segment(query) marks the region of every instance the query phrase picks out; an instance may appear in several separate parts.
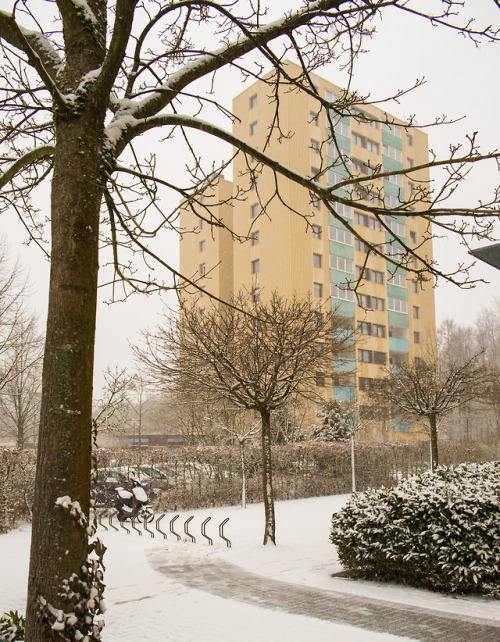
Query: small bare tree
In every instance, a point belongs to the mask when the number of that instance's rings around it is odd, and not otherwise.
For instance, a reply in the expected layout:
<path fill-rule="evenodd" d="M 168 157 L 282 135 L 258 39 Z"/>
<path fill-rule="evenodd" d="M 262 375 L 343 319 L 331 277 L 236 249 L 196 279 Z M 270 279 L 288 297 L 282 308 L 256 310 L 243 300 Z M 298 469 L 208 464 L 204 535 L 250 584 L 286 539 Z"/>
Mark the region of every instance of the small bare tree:
<path fill-rule="evenodd" d="M 263 470 L 263 495 L 265 510 L 264 544 L 276 541 L 271 451 L 271 413 L 293 398 L 318 399 L 326 378 L 332 374 L 332 359 L 350 343 L 351 332 L 342 327 L 342 318 L 332 312 L 326 312 L 309 301 L 296 299 L 286 300 L 274 292 L 267 303 L 255 301 L 251 295 L 241 294 L 233 300 L 231 306 L 221 307 L 214 304 L 201 311 L 196 302 L 180 304 L 180 314 L 152 332 L 145 332 L 143 345 L 134 349 L 136 356 L 152 380 L 159 386 L 182 388 L 195 399 L 205 398 L 209 403 L 226 402 L 237 408 L 256 411 L 260 414 Z"/>
<path fill-rule="evenodd" d="M 104 379 L 104 384 L 101 397 L 94 402 L 93 427 L 96 434 L 109 433 L 117 432 L 123 430 L 124 424 L 128 421 L 128 417 L 130 402 L 130 395 L 133 388 L 133 377 L 128 374 L 125 368 L 121 368 L 115 367 L 113 371 L 109 366 L 103 373 Z"/>
<path fill-rule="evenodd" d="M 370 395 L 389 404 L 393 413 L 411 419 L 417 418 L 425 421 L 430 440 L 431 462 L 431 471 L 439 464 L 438 447 L 438 422 L 441 417 L 455 409 L 465 405 L 483 394 L 489 375 L 482 362 L 481 352 L 463 361 L 446 359 L 436 355 L 427 357 L 412 365 L 404 364 L 387 370 L 387 378 L 381 381 L 380 385 L 370 391 Z"/>
<path fill-rule="evenodd" d="M 37 326 L 36 318 L 32 318 L 20 323 L 18 328 L 21 332 L 19 339 L 9 347 L 3 356 L 2 363 L 8 373 L 8 377 L 0 391 L 0 432 L 15 438 L 17 448 L 24 448 L 28 443 L 35 444 L 39 418 L 42 375 L 43 345 L 44 339 Z"/>

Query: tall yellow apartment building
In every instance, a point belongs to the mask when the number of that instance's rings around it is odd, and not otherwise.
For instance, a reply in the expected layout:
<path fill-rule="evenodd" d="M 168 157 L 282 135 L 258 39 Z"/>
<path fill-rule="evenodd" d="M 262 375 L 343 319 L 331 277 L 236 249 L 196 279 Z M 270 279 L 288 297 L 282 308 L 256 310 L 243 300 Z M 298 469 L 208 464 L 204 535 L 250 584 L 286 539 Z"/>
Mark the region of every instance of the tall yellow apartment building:
<path fill-rule="evenodd" d="M 339 206 L 335 210 L 364 237 L 383 249 L 383 257 L 367 252 L 367 248 L 303 188 L 265 168 L 258 175 L 258 189 L 252 189 L 252 160 L 240 153 L 233 162 L 233 181 L 220 179 L 212 191 L 205 194 L 202 215 L 208 221 L 198 220 L 192 211 L 181 209 L 181 226 L 197 232 L 185 235 L 181 242 L 180 272 L 190 278 L 204 277 L 199 283 L 207 291 L 223 299 L 243 289 L 251 290 L 258 297 L 277 289 L 282 295 L 330 299 L 332 307 L 346 317 L 347 324 L 357 328 L 359 334 L 350 359 L 343 366 L 344 376 L 333 377 L 333 388 L 325 388 L 324 397 L 334 395 L 340 400 L 358 400 L 365 414 L 370 412 L 363 393 L 388 365 L 415 361 L 426 347 L 435 344 L 435 312 L 432 280 L 421 286 L 402 268 L 394 269 L 384 256 L 398 251 L 397 244 L 373 217 L 353 207 Z M 275 116 L 275 103 L 269 100 L 270 86 L 257 81 L 234 99 L 233 110 L 238 119 L 234 125 L 234 133 L 287 166 L 307 176 L 319 174 L 319 183 L 333 185 L 345 179 L 347 171 L 334 160 L 340 153 L 348 158 L 353 173 L 368 173 L 374 166 L 387 171 L 422 165 L 428 162 L 427 134 L 414 128 L 405 129 L 404 122 L 368 105 L 363 113 L 379 121 L 370 121 L 362 117 L 334 117 L 335 145 L 331 141 L 325 109 L 318 112 L 318 103 L 305 93 L 283 88 L 280 94 L 280 129 L 287 137 L 272 136 L 266 144 L 270 124 Z M 417 216 L 386 216 L 385 222 L 395 234 L 432 260 L 432 249 L 427 221 Z M 411 173 L 411 180 L 402 176 L 377 180 L 387 208 L 394 207 L 415 188 L 414 184 L 429 181 L 427 169 Z M 388 418 L 364 429 L 362 438 L 407 439 L 421 435 L 417 427 Z M 312 73 L 313 80 L 320 94 L 330 101 L 343 93 L 340 88 Z M 210 216 L 214 216 L 246 241 L 234 240 L 226 229 L 209 225 Z M 364 279 L 356 294 L 345 285 L 358 278 L 362 270 Z M 198 304 L 204 307 L 203 295 Z M 294 214 L 283 202 L 295 209 Z M 267 211 L 260 213 L 264 203 Z"/>

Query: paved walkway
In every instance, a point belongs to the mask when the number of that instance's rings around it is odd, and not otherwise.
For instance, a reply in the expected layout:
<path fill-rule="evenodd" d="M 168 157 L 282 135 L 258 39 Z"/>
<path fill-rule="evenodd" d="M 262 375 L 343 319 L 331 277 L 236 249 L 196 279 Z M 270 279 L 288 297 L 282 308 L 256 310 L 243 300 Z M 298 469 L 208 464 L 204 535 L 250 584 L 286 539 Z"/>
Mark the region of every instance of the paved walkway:
<path fill-rule="evenodd" d="M 408 637 L 423 642 L 500 642 L 500 624 L 482 619 L 457 615 L 336 592 L 312 588 L 270 579 L 247 572 L 236 566 L 223 561 L 173 564 L 171 559 L 168 564 L 154 563 L 155 568 L 180 584 L 221 597 L 261 607 L 353 626 L 372 631 Z"/>

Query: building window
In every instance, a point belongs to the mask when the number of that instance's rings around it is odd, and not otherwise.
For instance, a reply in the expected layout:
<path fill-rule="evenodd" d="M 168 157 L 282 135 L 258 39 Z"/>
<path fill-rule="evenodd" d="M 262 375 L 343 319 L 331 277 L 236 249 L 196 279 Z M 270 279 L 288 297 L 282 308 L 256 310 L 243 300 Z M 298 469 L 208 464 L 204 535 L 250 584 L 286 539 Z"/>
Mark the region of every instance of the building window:
<path fill-rule="evenodd" d="M 315 140 L 316 139 L 311 139 L 310 142 L 310 147 L 313 153 L 318 154 L 320 153 L 320 145 L 319 141 Z"/>
<path fill-rule="evenodd" d="M 311 204 L 313 209 L 318 210 L 320 209 L 320 200 L 318 196 L 310 192 L 310 196 Z"/>
<path fill-rule="evenodd" d="M 309 116 L 309 120 L 310 124 L 315 125 L 313 126 L 318 126 L 319 122 L 319 118 L 317 117 L 320 115 L 316 112 L 310 111 Z"/>
<path fill-rule="evenodd" d="M 407 302 L 403 300 L 392 297 L 388 297 L 387 303 L 388 307 L 388 310 L 402 313 L 407 314 L 408 311 Z"/>
<path fill-rule="evenodd" d="M 391 273 L 389 270 L 387 273 L 387 282 L 388 284 L 406 288 L 406 275 L 399 273 Z"/>
<path fill-rule="evenodd" d="M 376 364 L 380 365 L 384 365 L 387 361 L 387 357 L 386 353 L 374 351 L 373 354 L 373 362 Z"/>
<path fill-rule="evenodd" d="M 372 324 L 372 336 L 378 337 L 381 338 L 385 338 L 386 334 L 386 327 L 382 325 L 376 324 Z"/>
<path fill-rule="evenodd" d="M 420 310 L 418 306 L 413 306 L 412 308 L 412 312 L 413 318 L 418 319 L 420 318 Z"/>
<path fill-rule="evenodd" d="M 349 123 L 342 120 L 338 120 L 334 125 L 334 129 L 336 133 L 346 137 L 350 137 L 350 128 Z"/>
<path fill-rule="evenodd" d="M 401 128 L 400 126 L 393 123 L 389 124 L 390 123 L 382 123 L 381 125 L 381 129 L 390 133 L 399 138 L 401 138 Z"/>
<path fill-rule="evenodd" d="M 321 298 L 323 295 L 323 285 L 320 283 L 314 283 L 314 287 L 313 291 L 314 293 L 314 297 Z"/>
<path fill-rule="evenodd" d="M 416 332 L 416 330 L 413 334 L 414 338 L 414 343 L 416 344 L 420 344 L 420 332 Z"/>
<path fill-rule="evenodd" d="M 368 253 L 369 248 L 367 244 L 360 240 L 361 239 L 356 238 L 355 241 L 355 250 L 359 252 L 366 253 Z"/>
<path fill-rule="evenodd" d="M 410 231 L 410 242 L 414 244 L 416 244 L 417 240 L 417 233 L 414 231 Z"/>
<path fill-rule="evenodd" d="M 421 362 L 421 358 L 419 357 L 414 357 L 414 365 L 417 369 L 420 366 Z"/>
<path fill-rule="evenodd" d="M 337 242 L 343 244 L 352 246 L 352 235 L 349 231 L 331 226 L 329 228 L 329 240 Z"/>
<path fill-rule="evenodd" d="M 407 133 L 406 136 L 406 144 L 410 146 L 414 145 L 413 144 L 413 137 L 412 135 Z"/>
<path fill-rule="evenodd" d="M 353 272 L 353 260 L 349 259 L 335 255 L 330 255 L 330 268 L 336 270 L 352 274 Z"/>
<path fill-rule="evenodd" d="M 205 275 L 206 271 L 206 265 L 205 263 L 201 263 L 199 267 L 199 272 L 201 276 Z"/>
<path fill-rule="evenodd" d="M 389 229 L 397 235 L 403 237 L 405 236 L 405 225 L 386 215 L 386 224 Z"/>
<path fill-rule="evenodd" d="M 320 387 L 324 387 L 325 385 L 325 374 L 322 372 L 317 372 L 315 377 L 316 381 L 316 386 Z"/>
<path fill-rule="evenodd" d="M 350 301 L 354 301 L 354 292 L 347 288 L 343 288 L 336 284 L 331 283 L 330 287 L 331 297 L 342 300 Z"/>
<path fill-rule="evenodd" d="M 251 261 L 251 268 L 252 274 L 257 274 L 260 270 L 260 260 L 258 259 Z"/>
<path fill-rule="evenodd" d="M 256 134 L 258 130 L 258 123 L 259 122 L 255 121 L 254 122 L 250 124 L 250 136 L 252 136 Z"/>
<path fill-rule="evenodd" d="M 367 176 L 371 176 L 374 172 L 374 169 L 364 162 L 356 158 L 352 158 L 352 165 L 354 170 L 359 173 Z"/>
<path fill-rule="evenodd" d="M 358 349 L 358 360 L 361 362 L 368 363 L 372 363 L 373 361 L 373 356 L 372 351 L 363 349 Z"/>
<path fill-rule="evenodd" d="M 343 217 L 343 218 L 352 219 L 352 211 L 351 206 L 346 205 L 342 203 L 336 203 L 334 208 L 336 213 Z"/>
<path fill-rule="evenodd" d="M 354 216 L 354 222 L 358 224 L 369 228 L 377 231 L 381 231 L 382 227 L 380 221 L 372 217 L 357 211 L 355 211 Z"/>
<path fill-rule="evenodd" d="M 412 168 L 414 165 L 414 160 L 408 157 L 407 160 L 407 166 L 408 168 Z"/>
<path fill-rule="evenodd" d="M 379 284 L 384 284 L 384 276 L 382 272 L 365 267 L 359 266 L 359 264 L 356 268 L 356 277 L 361 278 L 367 281 L 373 282 Z"/>
<path fill-rule="evenodd" d="M 258 189 L 259 177 L 257 174 L 253 173 L 252 174 L 250 178 L 250 189 L 252 190 L 256 190 Z"/>
<path fill-rule="evenodd" d="M 401 163 L 402 161 L 402 151 L 397 148 L 383 142 L 382 149 L 382 154 L 388 157 Z"/>
<path fill-rule="evenodd" d="M 256 107 L 257 105 L 257 94 L 255 94 L 251 96 L 249 100 L 250 109 L 252 109 Z"/>
<path fill-rule="evenodd" d="M 205 296 L 206 292 L 205 287 L 202 287 L 200 290 L 200 298 Z"/>
<path fill-rule="evenodd" d="M 207 241 L 203 240 L 199 242 L 199 251 L 201 252 L 205 251 L 206 247 L 206 242 Z"/>
<path fill-rule="evenodd" d="M 367 149 L 379 155 L 379 145 L 378 143 L 359 134 L 352 132 L 352 139 L 353 143 L 360 147 Z"/>
<path fill-rule="evenodd" d="M 251 245 L 253 246 L 258 244 L 259 242 L 259 231 L 253 231 L 251 235 Z"/>
<path fill-rule="evenodd" d="M 313 256 L 313 266 L 316 268 L 321 268 L 322 266 L 322 255 L 314 253 Z"/>
<path fill-rule="evenodd" d="M 258 302 L 260 299 L 260 288 L 257 287 L 252 290 L 252 297 L 254 301 L 254 302 Z"/>
<path fill-rule="evenodd" d="M 251 218 L 255 218 L 259 215 L 260 211 L 260 207 L 258 203 L 256 203 L 251 206 Z"/>
<path fill-rule="evenodd" d="M 322 229 L 320 225 L 313 224 L 312 227 L 312 234 L 313 238 L 317 239 L 321 239 L 322 237 Z"/>
<path fill-rule="evenodd" d="M 319 168 L 315 167 L 311 167 L 310 172 L 310 178 L 316 181 L 320 176 L 321 172 Z"/>
<path fill-rule="evenodd" d="M 419 289 L 419 285 L 417 280 L 412 280 L 411 287 L 412 292 L 414 293 L 418 293 Z"/>
<path fill-rule="evenodd" d="M 204 229 L 205 227 L 205 219 L 201 219 L 203 218 L 199 219 L 199 226 L 200 230 Z"/>
<path fill-rule="evenodd" d="M 400 174 L 393 174 L 395 175 L 390 175 L 385 177 L 385 180 L 392 185 L 394 185 L 401 188 L 403 187 L 403 176 Z"/>
<path fill-rule="evenodd" d="M 372 331 L 371 328 L 371 323 L 367 322 L 360 322 L 362 321 L 358 322 L 358 332 L 362 334 L 371 336 Z"/>

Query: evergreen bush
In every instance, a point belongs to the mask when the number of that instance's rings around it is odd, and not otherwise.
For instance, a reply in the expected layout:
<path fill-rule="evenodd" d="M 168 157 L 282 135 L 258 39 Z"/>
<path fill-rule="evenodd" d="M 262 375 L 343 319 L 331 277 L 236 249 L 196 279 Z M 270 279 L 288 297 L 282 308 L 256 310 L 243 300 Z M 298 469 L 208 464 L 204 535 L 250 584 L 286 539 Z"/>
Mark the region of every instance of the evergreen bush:
<path fill-rule="evenodd" d="M 8 613 L 4 613 L 4 615 L 0 617 L 0 640 L 7 642 L 24 641 L 25 623 L 25 618 L 16 611 L 11 611 Z"/>
<path fill-rule="evenodd" d="M 428 472 L 410 477 L 394 487 L 384 487 L 353 495 L 343 510 L 333 515 L 330 539 L 337 547 L 339 559 L 349 575 L 374 579 L 403 581 L 409 584 L 453 593 L 477 592 L 500 597 L 500 461 L 483 464 L 465 464 L 452 468 L 439 467 L 434 473 Z"/>

